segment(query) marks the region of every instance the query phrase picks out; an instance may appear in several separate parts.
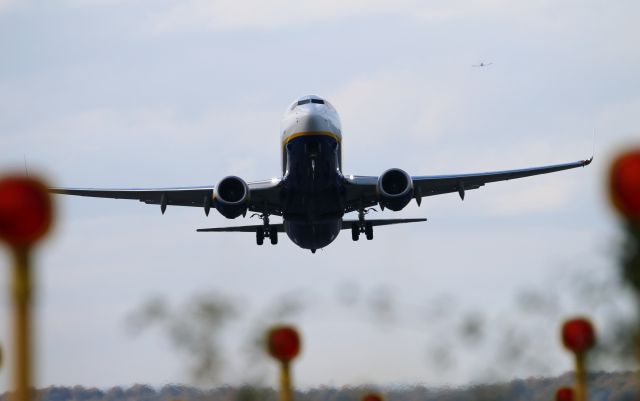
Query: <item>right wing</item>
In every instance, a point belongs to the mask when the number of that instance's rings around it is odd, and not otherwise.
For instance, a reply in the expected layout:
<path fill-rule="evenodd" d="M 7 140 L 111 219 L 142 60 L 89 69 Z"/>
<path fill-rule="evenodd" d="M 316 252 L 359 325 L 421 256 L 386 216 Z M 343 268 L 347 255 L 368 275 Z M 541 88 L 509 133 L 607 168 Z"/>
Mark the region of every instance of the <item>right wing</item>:
<path fill-rule="evenodd" d="M 464 197 L 464 191 L 471 189 L 476 189 L 488 183 L 503 181 L 550 173 L 586 166 L 590 164 L 593 158 L 569 163 L 521 169 L 467 174 L 428 176 L 416 176 L 412 177 L 415 187 L 422 196 L 429 196 L 455 192 L 459 192 L 461 197 Z"/>
<path fill-rule="evenodd" d="M 412 176 L 414 191 L 414 198 L 419 199 L 423 197 L 458 192 L 461 198 L 464 199 L 465 191 L 479 188 L 488 183 L 503 181 L 556 172 L 586 166 L 592 162 L 593 156 L 589 159 L 568 163 L 520 169 L 478 173 L 425 176 Z M 379 201 L 376 189 L 379 176 L 346 176 L 346 187 L 347 203 L 346 211 L 348 212 L 367 207 L 375 206 Z"/>
<path fill-rule="evenodd" d="M 198 186 L 193 187 L 156 188 L 146 189 L 109 189 L 87 188 L 51 188 L 50 192 L 57 194 L 104 198 L 137 200 L 144 203 L 160 205 L 163 210 L 169 205 L 199 207 L 205 207 L 212 199 L 214 191 L 214 186 Z M 281 215 L 282 206 L 280 200 L 280 187 L 281 179 L 247 183 L 250 191 L 249 203 L 248 207 L 250 211 Z"/>

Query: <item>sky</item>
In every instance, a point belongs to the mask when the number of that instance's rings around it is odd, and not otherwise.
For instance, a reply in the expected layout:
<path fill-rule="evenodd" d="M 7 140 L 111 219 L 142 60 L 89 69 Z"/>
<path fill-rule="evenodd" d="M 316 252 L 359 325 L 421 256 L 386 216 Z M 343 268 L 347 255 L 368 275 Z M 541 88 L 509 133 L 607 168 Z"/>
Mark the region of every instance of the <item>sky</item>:
<path fill-rule="evenodd" d="M 280 299 L 294 298 L 302 310 L 288 317 L 304 334 L 304 352 L 295 366 L 296 383 L 300 386 L 407 383 L 442 385 L 556 374 L 570 369 L 571 362 L 556 340 L 559 320 L 531 318 L 514 313 L 513 300 L 525 287 L 543 287 L 558 277 L 611 275 L 615 268 L 611 256 L 620 233 L 603 191 L 609 160 L 628 145 L 640 142 L 640 54 L 638 48 L 640 5 L 637 1 L 354 1 L 54 0 L 0 0 L 0 171 L 38 172 L 54 187 L 157 187 L 213 185 L 229 174 L 251 181 L 279 176 L 279 124 L 286 107 L 299 96 L 311 93 L 327 97 L 342 118 L 344 173 L 375 176 L 394 166 L 416 175 L 478 172 L 574 161 L 590 157 L 595 144 L 595 162 L 587 168 L 490 185 L 467 193 L 462 203 L 456 193 L 424 199 L 420 209 L 413 203 L 400 213 L 382 212 L 375 217 L 427 217 L 427 223 L 379 228 L 373 241 L 352 242 L 348 232 L 314 256 L 282 237 L 278 245 L 257 247 L 253 235 L 195 233 L 195 228 L 257 222 L 253 220 L 229 222 L 213 211 L 208 218 L 200 209 L 169 207 L 164 217 L 158 207 L 133 201 L 56 197 L 57 219 L 54 232 L 37 251 L 37 385 L 81 385 L 104 387 L 137 383 L 161 384 L 190 381 L 184 360 L 159 329 L 133 336 L 126 328 L 126 319 L 148 300 L 161 295 L 178 309 L 196 294 L 214 294 L 234 300 L 239 315 L 220 336 L 225 359 L 218 383 L 248 382 L 246 344 L 257 321 L 266 319 Z M 486 374 L 500 346 L 459 348 L 449 325 L 424 312 L 436 308 L 453 320 L 470 312 L 487 317 L 489 333 L 500 333 L 508 322 L 521 323 L 541 339 L 535 351 L 547 359 L 547 368 L 525 363 Z M 10 303 L 7 295 L 0 298 L 0 345 L 10 345 Z M 457 362 L 447 367 L 430 360 L 432 353 L 455 348 Z M 604 316 L 584 303 L 569 302 L 570 313 L 590 314 L 597 324 Z M 0 255 L 0 288 L 8 288 L 9 256 L 5 249 Z M 0 392 L 10 387 L 10 368 L 0 368 Z M 494 63 L 486 68 L 471 67 L 481 61 Z M 267 384 L 275 372 L 267 362 Z"/>

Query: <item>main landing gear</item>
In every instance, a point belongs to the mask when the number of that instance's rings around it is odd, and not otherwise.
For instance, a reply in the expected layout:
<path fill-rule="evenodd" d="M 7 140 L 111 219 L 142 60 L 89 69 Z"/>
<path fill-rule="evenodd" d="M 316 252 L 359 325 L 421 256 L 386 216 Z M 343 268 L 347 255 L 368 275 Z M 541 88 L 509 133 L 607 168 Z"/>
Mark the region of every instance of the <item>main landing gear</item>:
<path fill-rule="evenodd" d="M 359 209 L 358 216 L 359 220 L 357 224 L 352 225 L 351 229 L 352 233 L 352 241 L 358 241 L 359 239 L 360 233 L 364 233 L 368 241 L 373 239 L 373 227 L 371 223 L 365 221 L 365 215 L 372 211 L 378 211 L 373 208 L 367 209 Z"/>
<path fill-rule="evenodd" d="M 256 241 L 257 245 L 263 245 L 265 238 L 269 238 L 272 245 L 276 245 L 278 242 L 278 236 L 277 227 L 270 226 L 269 221 L 269 215 L 265 214 L 255 214 L 250 217 L 257 216 L 263 220 L 263 226 L 256 229 Z"/>

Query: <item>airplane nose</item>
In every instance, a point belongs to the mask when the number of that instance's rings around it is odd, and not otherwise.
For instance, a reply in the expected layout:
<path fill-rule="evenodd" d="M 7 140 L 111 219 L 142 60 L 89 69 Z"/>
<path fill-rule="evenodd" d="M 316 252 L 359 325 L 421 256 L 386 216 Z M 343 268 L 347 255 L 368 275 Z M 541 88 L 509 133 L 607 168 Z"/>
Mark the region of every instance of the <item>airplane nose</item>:
<path fill-rule="evenodd" d="M 297 119 L 298 131 L 303 132 L 326 131 L 330 129 L 328 121 L 325 117 L 320 114 L 316 112 L 308 112 L 306 113 L 301 113 Z"/>

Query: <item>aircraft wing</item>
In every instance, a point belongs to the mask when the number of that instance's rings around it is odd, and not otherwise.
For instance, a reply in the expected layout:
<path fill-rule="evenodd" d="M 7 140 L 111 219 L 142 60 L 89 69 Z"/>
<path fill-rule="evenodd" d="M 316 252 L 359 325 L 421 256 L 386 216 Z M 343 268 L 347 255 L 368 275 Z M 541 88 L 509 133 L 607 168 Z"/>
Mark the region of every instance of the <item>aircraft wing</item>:
<path fill-rule="evenodd" d="M 50 192 L 58 194 L 104 198 L 137 200 L 144 203 L 168 206 L 181 206 L 204 207 L 213 196 L 214 186 L 159 188 L 137 189 L 110 189 L 88 188 L 51 188 Z M 281 214 L 280 195 L 280 179 L 247 183 L 250 193 L 249 210 L 262 213 L 266 212 L 277 215 Z"/>
<path fill-rule="evenodd" d="M 488 183 L 521 178 L 587 166 L 592 162 L 593 156 L 589 159 L 568 163 L 536 167 L 512 170 L 479 173 L 425 176 L 412 176 L 414 188 L 414 196 L 417 200 L 423 197 L 455 192 L 459 193 L 460 197 L 464 199 L 465 191 L 478 188 Z M 374 176 L 346 176 L 347 184 L 347 211 L 353 211 L 363 207 L 369 207 L 374 205 L 378 202 L 376 188 L 378 177 Z"/>

